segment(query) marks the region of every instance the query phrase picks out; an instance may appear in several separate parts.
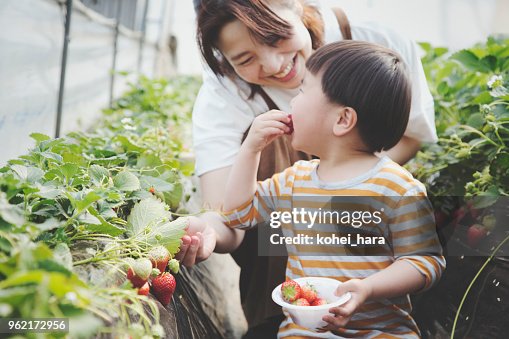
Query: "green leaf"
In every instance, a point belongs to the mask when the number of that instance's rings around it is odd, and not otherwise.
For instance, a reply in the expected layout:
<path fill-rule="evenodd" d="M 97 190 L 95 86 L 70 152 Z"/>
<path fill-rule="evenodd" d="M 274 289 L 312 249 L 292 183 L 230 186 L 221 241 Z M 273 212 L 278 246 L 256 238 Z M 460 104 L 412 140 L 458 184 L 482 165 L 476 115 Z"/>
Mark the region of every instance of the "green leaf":
<path fill-rule="evenodd" d="M 101 199 L 101 195 L 100 197 L 96 192 L 91 191 L 86 194 L 84 198 L 80 200 L 75 200 L 74 203 L 78 213 L 79 213 L 85 210 L 91 205 L 95 202 Z"/>
<path fill-rule="evenodd" d="M 497 65 L 497 59 L 496 57 L 491 55 L 487 55 L 480 60 L 480 63 L 483 68 L 484 69 L 488 71 L 496 71 Z"/>
<path fill-rule="evenodd" d="M 88 213 L 100 222 L 93 224 L 91 223 L 87 225 L 87 231 L 94 233 L 98 233 L 105 234 L 113 236 L 118 236 L 125 233 L 125 229 L 117 226 L 105 220 L 105 219 L 95 208 L 90 207 L 88 210 Z"/>
<path fill-rule="evenodd" d="M 162 193 L 164 194 L 165 202 L 167 202 L 170 206 L 172 208 L 176 209 L 179 205 L 183 195 L 183 187 L 181 183 L 177 182 L 174 186 L 174 188 L 172 191 Z"/>
<path fill-rule="evenodd" d="M 25 286 L 21 287 L 15 287 L 0 289 L 0 302 L 4 302 L 13 305 L 17 305 L 21 304 L 23 300 L 26 300 L 26 298 L 32 296 L 36 290 L 36 286 Z"/>
<path fill-rule="evenodd" d="M 109 171 L 105 168 L 103 166 L 97 165 L 93 164 L 95 165 L 91 165 L 88 171 L 89 172 L 89 176 L 93 183 L 97 185 L 101 185 L 103 182 L 103 180 L 109 178 Z"/>
<path fill-rule="evenodd" d="M 63 157 L 60 155 L 56 153 L 48 151 L 46 151 L 38 153 L 45 158 L 48 159 L 54 160 L 60 163 L 63 161 Z"/>
<path fill-rule="evenodd" d="M 5 193 L 0 192 L 0 218 L 13 225 L 17 225 L 19 226 L 25 224 L 25 219 L 23 211 L 19 206 L 9 204 L 5 197 Z"/>
<path fill-rule="evenodd" d="M 71 252 L 67 244 L 63 243 L 58 243 L 53 250 L 54 260 L 60 264 L 68 270 L 71 271 L 73 266 L 72 264 L 73 262 Z"/>
<path fill-rule="evenodd" d="M 115 140 L 121 143 L 125 150 L 131 152 L 138 152 L 140 153 L 144 151 L 145 149 L 137 145 L 128 138 L 125 136 L 119 135 L 115 137 Z"/>
<path fill-rule="evenodd" d="M 135 175 L 128 171 L 122 171 L 114 177 L 113 182 L 115 187 L 120 190 L 123 191 L 134 191 L 140 189 L 140 184 L 139 180 Z"/>
<path fill-rule="evenodd" d="M 151 227 L 157 223 L 163 220 L 170 220 L 171 216 L 166 205 L 159 200 L 153 197 L 151 197 L 141 201 L 134 206 L 127 220 L 127 227 L 131 234 L 137 234 L 141 232 L 147 227 Z"/>
<path fill-rule="evenodd" d="M 173 190 L 174 186 L 173 184 L 159 178 L 150 176 L 141 176 L 140 179 L 141 187 L 144 189 L 149 189 L 150 187 L 154 187 L 156 191 L 163 192 L 165 192 Z"/>
<path fill-rule="evenodd" d="M 459 62 L 468 69 L 475 71 L 479 71 L 479 59 L 475 54 L 468 50 L 462 50 L 455 53 L 451 56 L 451 59 Z"/>
<path fill-rule="evenodd" d="M 61 226 L 62 224 L 62 222 L 55 218 L 50 218 L 46 220 L 43 223 L 35 224 L 36 226 L 41 232 L 46 231 L 52 230 Z"/>
<path fill-rule="evenodd" d="M 142 154 L 138 159 L 136 166 L 136 168 L 154 168 L 163 164 L 160 158 L 152 154 Z"/>
<path fill-rule="evenodd" d="M 44 173 L 41 169 L 34 167 L 28 167 L 20 165 L 12 165 L 11 168 L 19 179 L 23 181 L 28 181 L 26 182 L 34 183 L 38 181 L 43 177 Z"/>
<path fill-rule="evenodd" d="M 467 121 L 467 125 L 468 125 L 474 128 L 479 129 L 484 125 L 484 119 L 481 113 L 475 113 L 470 116 Z"/>
<path fill-rule="evenodd" d="M 42 269 L 48 272 L 56 272 L 61 273 L 68 277 L 70 277 L 72 274 L 71 270 L 67 268 L 59 262 L 58 262 L 53 259 L 47 259 L 43 260 L 38 261 L 38 268 Z"/>
<path fill-rule="evenodd" d="M 492 102 L 492 96 L 486 91 L 482 91 L 478 96 L 473 99 L 473 103 L 480 104 L 487 104 Z"/>
<path fill-rule="evenodd" d="M 58 197 L 62 192 L 62 190 L 56 187 L 56 185 L 52 182 L 47 182 L 41 185 L 39 184 L 35 184 L 38 189 L 37 195 L 43 198 L 48 199 L 54 199 Z"/>
<path fill-rule="evenodd" d="M 66 179 L 68 182 L 78 173 L 79 169 L 80 168 L 76 165 L 72 163 L 66 163 L 60 167 L 60 171 Z"/>
<path fill-rule="evenodd" d="M 50 137 L 44 134 L 38 133 L 31 133 L 29 136 L 36 141 L 39 142 L 51 139 Z"/>
<path fill-rule="evenodd" d="M 474 208 L 481 209 L 491 206 L 496 203 L 499 197 L 499 195 L 480 195 L 472 198 Z"/>
<path fill-rule="evenodd" d="M 150 243 L 156 245 L 161 245 L 165 246 L 172 255 L 176 254 L 180 247 L 181 242 L 181 238 L 185 235 L 188 224 L 188 218 L 179 218 L 175 220 L 170 222 L 166 222 L 150 227 L 150 231 L 146 234 L 138 236 L 142 239 L 146 239 Z"/>

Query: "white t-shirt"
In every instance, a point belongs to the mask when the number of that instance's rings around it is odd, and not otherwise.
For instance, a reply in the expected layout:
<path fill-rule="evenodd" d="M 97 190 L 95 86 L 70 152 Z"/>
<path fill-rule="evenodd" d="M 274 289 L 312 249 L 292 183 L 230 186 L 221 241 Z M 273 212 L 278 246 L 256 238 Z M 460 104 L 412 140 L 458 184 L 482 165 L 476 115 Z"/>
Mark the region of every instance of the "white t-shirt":
<path fill-rule="evenodd" d="M 256 116 L 267 111 L 268 107 L 260 94 L 249 101 L 250 87 L 240 79 L 231 79 L 227 77 L 218 77 L 206 66 L 203 75 L 203 84 L 196 99 L 193 111 L 193 141 L 196 160 L 195 173 L 199 176 L 207 172 L 232 165 L 240 147 L 243 134 Z M 429 91 L 416 44 L 387 28 L 373 23 L 358 23 L 352 22 L 351 29 L 353 40 L 361 40 L 377 43 L 388 47 L 400 53 L 408 66 L 412 80 L 412 102 L 410 116 L 405 135 L 423 142 L 436 142 L 437 138 L 434 119 L 434 104 L 433 99 Z M 320 7 L 325 29 L 324 42 L 328 43 L 343 40 L 336 17 L 330 8 Z M 298 89 L 285 89 L 263 86 L 265 91 L 282 111 L 290 112 L 290 100 L 298 93 Z"/>

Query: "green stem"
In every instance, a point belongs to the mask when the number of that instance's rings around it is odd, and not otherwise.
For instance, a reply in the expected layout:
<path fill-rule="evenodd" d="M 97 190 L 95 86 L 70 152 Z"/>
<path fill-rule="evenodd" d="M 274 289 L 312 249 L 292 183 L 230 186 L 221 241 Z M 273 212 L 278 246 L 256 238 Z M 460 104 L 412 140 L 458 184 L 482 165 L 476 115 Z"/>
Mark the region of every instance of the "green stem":
<path fill-rule="evenodd" d="M 100 253 L 101 256 L 96 256 L 81 260 L 73 263 L 73 266 L 77 266 L 91 263 L 103 261 L 112 259 L 111 257 L 107 256 L 103 256 L 103 255 L 113 251 L 117 251 L 119 249 L 114 249 L 103 252 Z M 115 257 L 118 257 L 116 258 L 128 257 L 130 253 L 122 253 Z"/>
<path fill-rule="evenodd" d="M 468 287 L 463 296 L 455 316 L 451 333 L 451 335 L 450 339 L 454 339 L 454 334 L 461 310 L 466 299 L 471 289 L 482 272 L 498 251 L 508 240 L 509 242 L 509 236 L 507 236 L 494 250 L 476 274 L 473 279 L 470 283 Z"/>
<path fill-rule="evenodd" d="M 484 139 L 493 145 L 497 147 L 500 147 L 500 145 L 496 143 L 491 139 L 485 135 L 485 134 L 474 128 L 470 126 L 466 125 L 460 125 L 459 127 L 469 131 L 480 136 L 480 137 Z"/>

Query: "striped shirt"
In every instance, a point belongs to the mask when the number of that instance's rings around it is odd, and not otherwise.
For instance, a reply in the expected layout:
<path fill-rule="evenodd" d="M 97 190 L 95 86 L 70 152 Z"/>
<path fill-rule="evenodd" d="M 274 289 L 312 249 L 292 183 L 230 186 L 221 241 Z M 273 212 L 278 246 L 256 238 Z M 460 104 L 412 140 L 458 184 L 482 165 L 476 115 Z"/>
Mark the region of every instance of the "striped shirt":
<path fill-rule="evenodd" d="M 382 237 L 386 242 L 375 247 L 360 244 L 356 247 L 342 245 L 286 244 L 289 253 L 286 273 L 287 277 L 293 279 L 309 276 L 318 276 L 336 279 L 343 282 L 353 278 L 362 279 L 382 270 L 398 260 L 404 260 L 417 269 L 425 279 L 425 290 L 433 285 L 440 277 L 445 267 L 445 262 L 436 231 L 432 208 L 426 196 L 425 187 L 403 168 L 385 156 L 371 170 L 350 180 L 334 183 L 322 182 L 317 175 L 318 160 L 296 162 L 293 166 L 258 184 L 254 198 L 233 211 L 227 212 L 227 224 L 231 227 L 246 229 L 268 221 L 274 211 L 284 212 L 295 209 L 321 213 L 326 210 L 342 210 L 347 217 L 350 210 L 379 211 L 383 216 L 381 223 L 369 222 L 358 227 L 329 220 L 315 221 L 320 234 L 338 234 L 357 233 L 364 236 Z M 360 307 L 345 327 L 337 331 L 320 333 L 298 326 L 288 315 L 279 328 L 278 338 L 304 337 L 325 338 L 419 338 L 420 332 L 410 313 L 412 308 L 408 294 L 397 297 L 367 302 Z M 309 228 L 310 220 L 296 222 L 294 218 L 291 222 L 281 223 L 282 236 L 294 237 L 298 234 L 312 234 L 314 228 Z M 335 207 L 335 199 L 340 202 Z"/>

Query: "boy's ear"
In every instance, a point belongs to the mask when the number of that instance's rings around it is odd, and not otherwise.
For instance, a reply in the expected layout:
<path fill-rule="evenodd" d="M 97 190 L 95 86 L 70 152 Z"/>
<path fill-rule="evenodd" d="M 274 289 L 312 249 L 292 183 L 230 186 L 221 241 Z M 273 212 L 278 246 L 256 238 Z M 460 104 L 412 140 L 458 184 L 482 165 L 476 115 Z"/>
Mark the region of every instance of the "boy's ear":
<path fill-rule="evenodd" d="M 357 120 L 357 114 L 355 110 L 350 107 L 344 106 L 339 109 L 336 120 L 333 127 L 333 134 L 336 136 L 342 136 L 346 134 L 352 130 L 356 126 Z"/>

